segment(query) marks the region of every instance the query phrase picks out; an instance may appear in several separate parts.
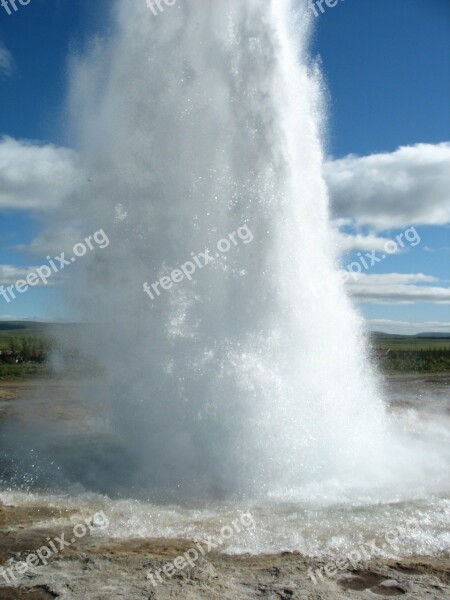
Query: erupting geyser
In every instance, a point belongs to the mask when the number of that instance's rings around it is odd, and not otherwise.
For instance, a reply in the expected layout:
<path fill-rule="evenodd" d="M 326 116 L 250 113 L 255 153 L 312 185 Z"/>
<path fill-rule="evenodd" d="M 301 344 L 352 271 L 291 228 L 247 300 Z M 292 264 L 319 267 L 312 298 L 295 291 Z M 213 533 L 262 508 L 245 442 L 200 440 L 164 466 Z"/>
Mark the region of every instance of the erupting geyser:
<path fill-rule="evenodd" d="M 120 439 L 125 450 L 127 489 L 161 493 L 273 493 L 335 478 L 355 485 L 377 474 L 384 442 L 385 414 L 365 349 L 360 318 L 352 309 L 339 277 L 322 168 L 322 101 L 320 72 L 306 54 L 311 18 L 305 1 L 294 10 L 286 0 L 192 0 L 179 2 L 155 16 L 142 1 L 119 1 L 114 5 L 114 32 L 109 42 L 96 41 L 87 56 L 74 62 L 70 99 L 78 148 L 83 159 L 87 182 L 60 220 L 76 216 L 88 230 L 94 222 L 105 229 L 111 242 L 107 251 L 85 259 L 74 290 L 82 290 L 84 318 L 103 325 L 85 342 L 104 366 L 104 377 L 97 391 L 103 412 L 103 426 Z M 214 253 L 218 241 L 244 225 L 252 232 L 253 242 L 235 245 L 211 264 L 150 302 L 142 290 L 143 283 L 159 280 L 206 248 Z"/>

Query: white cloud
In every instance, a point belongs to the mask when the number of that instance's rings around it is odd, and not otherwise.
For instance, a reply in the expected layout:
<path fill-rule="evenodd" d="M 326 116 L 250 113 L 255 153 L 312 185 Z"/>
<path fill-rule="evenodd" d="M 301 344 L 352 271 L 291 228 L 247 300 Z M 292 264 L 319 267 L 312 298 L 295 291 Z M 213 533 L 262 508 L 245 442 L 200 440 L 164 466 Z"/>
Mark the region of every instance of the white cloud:
<path fill-rule="evenodd" d="M 423 224 L 441 224 L 450 223 L 450 142 L 435 145 L 423 144 L 400 148 L 395 152 L 359 157 L 353 155 L 326 163 L 325 170 L 337 226 L 352 225 L 368 227 L 371 231 L 364 234 L 340 233 L 336 243 L 343 251 L 359 250 L 382 250 L 387 238 L 378 236 L 377 232 Z M 6 137 L 0 140 L 0 210 L 51 210 L 67 199 L 83 179 L 79 158 L 75 151 L 49 144 L 39 145 Z"/>
<path fill-rule="evenodd" d="M 368 226 L 377 231 L 383 231 L 395 228 L 404 228 L 410 225 L 442 225 L 450 222 L 450 141 L 436 145 L 425 144 L 403 147 L 392 153 L 377 154 L 363 157 L 352 155 L 336 160 L 328 161 L 325 166 L 325 172 L 330 192 L 334 214 L 341 222 L 352 221 L 358 226 Z"/>
<path fill-rule="evenodd" d="M 358 279 L 354 280 L 350 279 L 349 284 L 355 285 L 359 283 L 365 286 L 381 286 L 402 284 L 404 285 L 416 283 L 434 283 L 439 280 L 435 277 L 430 275 L 426 275 L 422 273 L 410 274 L 397 273 L 377 274 L 363 274 L 356 274 Z"/>
<path fill-rule="evenodd" d="M 435 248 L 431 248 L 427 246 L 424 246 L 423 250 L 427 252 L 433 253 L 436 252 L 450 252 L 450 247 Z"/>
<path fill-rule="evenodd" d="M 346 283 L 350 294 L 354 299 L 361 303 L 384 304 L 407 304 L 419 302 L 427 302 L 441 304 L 450 304 L 450 288 L 422 285 L 416 285 L 419 284 L 436 283 L 438 281 L 435 277 L 422 274 L 402 274 L 393 273 L 381 275 L 370 275 L 364 274 L 358 275 L 356 281 L 351 279 Z"/>
<path fill-rule="evenodd" d="M 31 243 L 24 245 L 18 245 L 14 247 L 14 250 L 25 253 L 37 260 L 48 255 L 58 256 L 63 251 L 70 255 L 73 249 L 73 245 L 83 239 L 82 232 L 77 227 L 70 224 L 63 224 L 51 228 L 47 228 L 33 239 Z"/>
<path fill-rule="evenodd" d="M 8 265 L 0 265 L 0 284 L 5 285 L 10 285 L 14 284 L 17 280 L 25 278 L 32 268 L 25 267 L 19 267 Z"/>
<path fill-rule="evenodd" d="M 18 280 L 22 280 L 26 279 L 27 275 L 32 272 L 35 273 L 38 266 L 31 266 L 21 267 L 10 265 L 0 265 L 0 285 L 6 286 L 10 286 L 15 284 Z M 54 277 L 48 280 L 47 285 L 58 285 L 61 281 L 61 277 L 58 273 L 59 277 Z M 37 286 L 44 285 L 41 281 L 40 281 Z"/>
<path fill-rule="evenodd" d="M 60 148 L 50 144 L 44 145 L 34 145 L 29 142 L 15 140 L 7 137 L 0 140 L 0 210 L 32 210 L 37 211 L 54 209 L 73 192 L 80 180 L 80 173 L 77 167 L 77 158 L 75 152 L 66 148 Z"/>
<path fill-rule="evenodd" d="M 441 304 L 450 304 L 450 289 L 437 287 L 426 287 L 401 285 L 375 288 L 373 287 L 366 288 L 363 286 L 356 286 L 352 288 L 351 293 L 352 297 L 362 303 L 381 304 L 410 304 L 420 302 L 427 302 Z"/>
<path fill-rule="evenodd" d="M 15 63 L 13 57 L 11 53 L 4 45 L 0 40 L 0 76 L 3 77 L 7 77 L 7 78 L 12 76 L 15 70 Z"/>
<path fill-rule="evenodd" d="M 338 232 L 337 243 L 340 251 L 344 253 L 354 250 L 370 251 L 374 250 L 383 252 L 385 248 L 385 244 L 390 241 L 391 238 L 386 238 L 380 237 L 374 234 L 369 234 L 365 235 L 359 234 L 352 235 L 346 233 Z"/>

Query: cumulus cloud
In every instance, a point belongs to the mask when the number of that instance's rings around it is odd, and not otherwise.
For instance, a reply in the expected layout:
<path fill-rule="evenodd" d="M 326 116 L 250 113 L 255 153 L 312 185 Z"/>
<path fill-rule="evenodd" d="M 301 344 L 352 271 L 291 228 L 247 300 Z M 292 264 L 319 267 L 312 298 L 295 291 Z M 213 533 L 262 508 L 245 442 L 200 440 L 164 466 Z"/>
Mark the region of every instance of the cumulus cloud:
<path fill-rule="evenodd" d="M 31 273 L 35 273 L 38 267 L 34 266 L 28 266 L 22 267 L 10 265 L 0 265 L 0 285 L 7 286 L 14 285 L 18 280 L 22 280 L 26 279 L 27 275 Z M 58 278 L 54 278 L 48 281 L 47 285 L 58 285 L 61 281 L 62 277 Z M 42 281 L 39 281 L 38 286 L 43 285 Z"/>
<path fill-rule="evenodd" d="M 430 275 L 426 275 L 422 273 L 409 274 L 399 273 L 373 274 L 357 274 L 357 280 L 350 280 L 350 283 L 362 282 L 366 286 L 394 285 L 398 284 L 427 283 L 435 283 L 439 281 L 436 277 Z"/>
<path fill-rule="evenodd" d="M 29 142 L 15 140 L 5 136 L 0 141 L 0 210 L 28 210 L 35 211 L 50 210 L 56 207 L 71 194 L 79 182 L 81 176 L 77 164 L 77 157 L 74 151 L 49 144 L 45 145 L 36 145 Z"/>
<path fill-rule="evenodd" d="M 343 222 L 352 222 L 358 226 L 367 226 L 376 231 L 383 231 L 415 225 L 442 225 L 450 222 L 450 142 L 438 144 L 418 144 L 413 146 L 401 147 L 396 152 L 378 154 L 362 157 L 351 155 L 341 159 L 328 161 L 325 166 L 325 173 L 329 188 L 334 215 Z"/>
<path fill-rule="evenodd" d="M 0 283 L 3 285 L 11 285 L 15 283 L 18 279 L 22 279 L 26 278 L 27 274 L 30 272 L 31 268 L 25 267 L 18 267 L 10 265 L 0 265 Z"/>
<path fill-rule="evenodd" d="M 392 237 L 391 232 L 388 237 L 381 232 L 397 228 L 401 231 L 414 225 L 450 223 L 450 142 L 435 145 L 425 144 L 401 148 L 395 152 L 362 157 L 352 156 L 328 162 L 325 169 L 337 225 L 345 228 L 345 232 L 337 232 L 334 243 L 343 253 L 354 250 L 383 252 L 385 245 Z M 87 180 L 75 151 L 50 144 L 39 145 L 6 137 L 0 140 L 0 211 L 22 210 L 35 211 L 51 211 L 69 200 L 74 191 Z M 450 303 L 449 290 L 432 277 L 421 274 L 403 275 L 393 273 L 389 275 L 359 275 L 356 282 L 351 277 L 348 283 L 351 295 L 360 303 L 410 303 L 417 302 Z M 76 223 L 63 223 L 53 231 L 45 230 L 27 246 L 16 248 L 38 256 L 62 251 L 79 236 Z M 6 265 L 0 268 L 2 282 L 10 284 L 23 277 L 22 273 L 13 271 Z M 122 207 L 116 208 L 118 218 L 124 217 Z M 350 233 L 349 226 L 353 224 L 357 231 Z"/>
<path fill-rule="evenodd" d="M 83 239 L 81 230 L 76 225 L 66 224 L 60 226 L 46 229 L 34 238 L 31 243 L 24 245 L 17 245 L 14 249 L 25 253 L 37 259 L 48 254 L 58 255 L 63 251 L 68 254 L 73 250 L 73 245 Z"/>
<path fill-rule="evenodd" d="M 4 44 L 0 41 L 0 77 L 7 78 L 12 76 L 15 70 L 15 63 L 12 55 L 10 51 L 6 48 Z"/>
<path fill-rule="evenodd" d="M 409 304 L 417 302 L 426 302 L 440 304 L 450 304 L 450 288 L 437 286 L 421 285 L 420 284 L 438 283 L 437 278 L 420 273 L 416 274 L 407 274 L 389 273 L 391 274 L 376 275 L 360 274 L 356 281 L 351 279 L 346 283 L 351 297 L 361 303 L 382 304 Z"/>
<path fill-rule="evenodd" d="M 369 232 L 353 234 L 347 231 L 338 235 L 337 244 L 343 251 L 356 250 L 381 250 L 388 238 L 380 236 L 379 232 L 416 225 L 429 224 L 439 225 L 450 223 L 450 142 L 435 145 L 421 144 L 409 147 L 402 147 L 395 152 L 361 157 L 351 155 L 341 159 L 328 161 L 325 166 L 325 173 L 329 188 L 336 227 L 351 226 L 368 228 Z M 69 197 L 83 177 L 78 156 L 73 150 L 48 144 L 39 145 L 6 137 L 0 140 L 0 210 L 51 210 Z"/>
<path fill-rule="evenodd" d="M 374 250 L 382 252 L 384 251 L 385 245 L 391 238 L 380 237 L 374 234 L 370 234 L 364 235 L 359 233 L 354 235 L 340 232 L 337 233 L 337 243 L 339 250 L 343 253 L 355 250 L 370 251 Z"/>

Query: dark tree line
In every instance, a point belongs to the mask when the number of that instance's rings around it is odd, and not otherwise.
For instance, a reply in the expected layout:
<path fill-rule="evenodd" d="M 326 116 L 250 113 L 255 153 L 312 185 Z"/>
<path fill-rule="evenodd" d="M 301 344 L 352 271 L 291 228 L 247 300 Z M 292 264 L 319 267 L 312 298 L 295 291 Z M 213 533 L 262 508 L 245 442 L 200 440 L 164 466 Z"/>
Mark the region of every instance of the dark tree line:
<path fill-rule="evenodd" d="M 8 364 L 15 364 L 25 362 L 32 362 L 41 363 L 45 361 L 48 355 L 50 348 L 49 340 L 42 338 L 38 338 L 29 336 L 24 338 L 11 337 L 8 344 L 8 348 L 1 351 L 0 356 L 0 362 Z"/>
<path fill-rule="evenodd" d="M 392 350 L 387 358 L 386 366 L 389 370 L 402 371 L 438 372 L 450 371 L 450 347 L 442 347 L 440 348 L 431 348 L 420 350 Z"/>

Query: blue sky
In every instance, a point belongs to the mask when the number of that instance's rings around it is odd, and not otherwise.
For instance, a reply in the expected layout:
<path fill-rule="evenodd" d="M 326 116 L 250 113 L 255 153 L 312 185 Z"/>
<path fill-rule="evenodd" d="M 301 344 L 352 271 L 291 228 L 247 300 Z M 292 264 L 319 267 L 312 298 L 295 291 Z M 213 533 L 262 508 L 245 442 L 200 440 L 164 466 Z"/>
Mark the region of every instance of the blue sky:
<path fill-rule="evenodd" d="M 423 143 L 435 144 L 450 140 L 450 2 L 443 0 L 344 0 L 333 8 L 328 8 L 315 19 L 317 27 L 313 48 L 321 57 L 324 75 L 329 91 L 330 128 L 327 151 L 334 157 L 339 158 L 351 153 L 362 155 L 395 151 L 399 146 Z M 371 273 L 423 273 L 434 276 L 447 288 L 450 278 L 450 230 L 448 226 L 427 226 L 419 223 L 416 227 L 422 240 L 421 244 L 407 253 L 393 256 L 374 267 Z M 448 304 L 416 302 L 412 304 L 378 304 L 366 303 L 360 307 L 368 319 L 416 322 L 439 321 L 449 323 L 450 309 Z M 394 228 L 383 233 L 385 237 L 395 236 L 402 228 Z M 391 330 L 384 323 L 374 325 L 373 329 Z M 344 259 L 346 265 L 355 257 L 353 252 Z"/>
<path fill-rule="evenodd" d="M 400 146 L 426 142 L 433 143 L 448 141 L 450 128 L 450 2 L 446 0 L 343 0 L 334 8 L 327 8 L 324 14 L 315 19 L 318 25 L 313 48 L 321 55 L 325 77 L 330 91 L 331 101 L 330 105 L 331 115 L 330 150 L 336 157 L 351 153 L 364 154 L 393 151 Z"/>
<path fill-rule="evenodd" d="M 442 145 L 450 139 L 450 1 L 443 0 L 341 0 L 334 9 L 324 6 L 325 12 L 314 19 L 316 28 L 312 45 L 314 55 L 319 56 L 327 86 L 330 124 L 327 143 L 329 181 L 334 217 L 347 237 L 343 262 L 344 266 L 357 259 L 357 252 L 369 253 L 376 248 L 380 255 L 383 242 L 414 226 L 420 237 L 421 243 L 389 257 L 370 268 L 351 288 L 372 328 L 390 331 L 412 332 L 424 329 L 450 331 L 450 300 L 445 294 L 450 282 L 450 227 L 448 213 L 450 189 L 445 184 L 449 147 Z M 63 147 L 67 144 L 63 107 L 68 74 L 68 57 L 71 51 L 81 48 L 93 34 L 108 35 L 108 22 L 105 17 L 108 0 L 33 0 L 10 15 L 0 6 L 0 82 L 2 105 L 0 116 L 0 136 Z M 45 214 L 31 201 L 19 210 L 10 198 L 0 202 L 0 273 L 6 281 L 1 265 L 23 268 L 44 263 L 46 257 L 32 256 L 19 247 L 30 245 L 39 233 Z M 8 305 L 0 296 L 0 317 L 53 319 L 69 317 L 57 286 L 33 288 Z M 9 181 L 2 176 L 2 155 L 0 149 L 0 194 Z M 430 288 L 430 300 L 425 302 L 421 299 L 420 288 Z M 406 177 L 411 181 L 407 195 L 398 183 Z M 352 179 L 343 185 L 341 173 L 352 171 Z M 411 152 L 397 152 L 403 146 L 411 146 Z M 12 153 L 10 143 L 3 150 Z"/>

